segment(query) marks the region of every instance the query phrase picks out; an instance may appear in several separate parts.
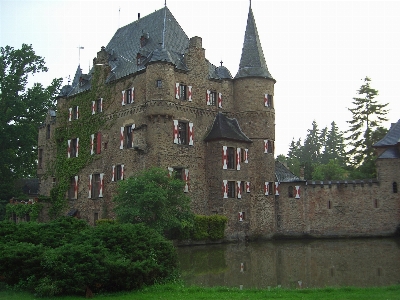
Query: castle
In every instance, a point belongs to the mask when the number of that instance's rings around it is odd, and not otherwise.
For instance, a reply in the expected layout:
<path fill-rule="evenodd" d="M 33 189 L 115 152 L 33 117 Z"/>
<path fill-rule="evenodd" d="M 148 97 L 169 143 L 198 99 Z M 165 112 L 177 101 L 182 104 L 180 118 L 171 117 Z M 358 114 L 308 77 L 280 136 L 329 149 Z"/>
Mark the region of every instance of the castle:
<path fill-rule="evenodd" d="M 277 235 L 294 236 L 347 236 L 392 235 L 400 222 L 400 199 L 397 189 L 400 161 L 399 149 L 400 121 L 396 126 L 397 142 L 389 138 L 376 145 L 381 154 L 378 162 L 379 180 L 346 182 L 311 182 L 300 179 L 274 159 L 275 126 L 274 89 L 275 80 L 267 68 L 251 6 L 249 10 L 240 63 L 235 77 L 224 65 L 216 66 L 207 60 L 200 36 L 188 38 L 166 5 L 159 10 L 117 30 L 110 42 L 98 52 L 90 72 L 83 75 L 79 66 L 71 85 L 63 86 L 57 101 L 57 112 L 51 111 L 39 131 L 38 144 L 38 176 L 40 180 L 40 194 L 49 195 L 53 187 L 60 183 L 56 175 L 48 176 L 50 170 L 55 170 L 54 164 L 57 156 L 63 156 L 68 165 L 74 166 L 81 156 L 89 157 L 88 163 L 69 179 L 65 200 L 68 204 L 65 214 L 78 215 L 93 225 L 98 218 L 113 218 L 112 199 L 116 192 L 117 182 L 152 166 L 164 168 L 179 175 L 185 183 L 184 191 L 191 198 L 193 211 L 197 214 L 220 214 L 228 217 L 226 236 L 227 240 L 242 239 L 248 236 L 267 238 Z M 65 139 L 57 135 L 57 131 L 66 133 Z M 90 95 L 90 99 L 81 96 Z"/>

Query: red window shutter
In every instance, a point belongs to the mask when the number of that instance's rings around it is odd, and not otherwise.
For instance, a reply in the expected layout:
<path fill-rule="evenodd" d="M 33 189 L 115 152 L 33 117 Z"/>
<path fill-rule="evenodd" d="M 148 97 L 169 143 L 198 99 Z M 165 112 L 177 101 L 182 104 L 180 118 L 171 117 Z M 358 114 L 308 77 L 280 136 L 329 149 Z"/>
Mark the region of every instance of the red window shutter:
<path fill-rule="evenodd" d="M 300 186 L 295 186 L 296 192 L 295 198 L 298 199 L 300 199 Z"/>
<path fill-rule="evenodd" d="M 175 95 L 176 99 L 179 99 L 180 97 L 179 88 L 180 84 L 178 83 L 176 83 L 175 90 Z"/>
<path fill-rule="evenodd" d="M 103 110 L 103 98 L 101 98 L 100 101 L 100 112 L 104 111 Z"/>
<path fill-rule="evenodd" d="M 101 153 L 101 147 L 102 143 L 101 138 L 102 137 L 101 132 L 98 132 L 97 135 L 97 139 L 96 143 L 97 141 L 96 153 L 99 154 Z"/>
<path fill-rule="evenodd" d="M 228 198 L 228 180 L 223 180 L 223 198 Z"/>
<path fill-rule="evenodd" d="M 269 194 L 269 182 L 265 182 L 264 189 L 264 195 L 268 196 Z"/>
<path fill-rule="evenodd" d="M 185 193 L 189 192 L 189 169 L 185 169 L 184 172 L 184 178 L 185 184 L 184 191 Z"/>
<path fill-rule="evenodd" d="M 189 145 L 193 146 L 194 142 L 193 137 L 194 137 L 193 124 L 194 123 L 189 122 Z"/>
<path fill-rule="evenodd" d="M 92 186 L 92 179 L 93 175 L 91 173 L 89 176 L 89 181 L 88 194 L 88 198 L 91 198 Z"/>
<path fill-rule="evenodd" d="M 92 101 L 92 115 L 96 114 L 95 113 L 95 109 L 96 101 Z"/>
<path fill-rule="evenodd" d="M 236 159 L 236 169 L 239 170 L 240 170 L 241 154 L 241 148 L 237 148 Z"/>
<path fill-rule="evenodd" d="M 92 156 L 95 152 L 94 151 L 94 134 L 91 134 L 90 139 L 90 145 L 91 149 L 90 147 L 91 154 Z"/>
<path fill-rule="evenodd" d="M 115 180 L 115 165 L 113 165 L 112 168 L 112 177 L 111 181 L 114 182 Z"/>
<path fill-rule="evenodd" d="M 71 156 L 71 140 L 68 140 L 67 143 L 67 157 L 70 158 Z"/>
<path fill-rule="evenodd" d="M 268 140 L 264 140 L 264 153 L 268 153 L 269 149 L 268 148 Z"/>
<path fill-rule="evenodd" d="M 218 107 L 221 108 L 222 108 L 222 93 L 218 93 Z"/>
<path fill-rule="evenodd" d="M 268 94 L 265 94 L 264 97 L 264 103 L 265 107 L 269 107 Z"/>
<path fill-rule="evenodd" d="M 121 168 L 121 172 L 120 176 L 121 180 L 124 180 L 124 166 L 122 163 Z"/>
<path fill-rule="evenodd" d="M 223 146 L 222 155 L 223 165 L 223 169 L 227 169 L 227 146 Z"/>
<path fill-rule="evenodd" d="M 76 176 L 75 175 L 75 179 L 74 192 L 74 199 L 78 199 L 78 178 L 80 177 Z"/>
<path fill-rule="evenodd" d="M 241 199 L 241 181 L 237 181 L 237 198 L 240 199 Z"/>
<path fill-rule="evenodd" d="M 192 101 L 192 86 L 188 86 L 188 101 Z"/>
<path fill-rule="evenodd" d="M 120 149 L 123 149 L 124 147 L 124 127 L 120 127 Z"/>
<path fill-rule="evenodd" d="M 79 138 L 76 138 L 76 157 L 78 157 L 79 151 Z"/>
<path fill-rule="evenodd" d="M 178 120 L 173 120 L 173 140 L 174 144 L 178 144 Z"/>
<path fill-rule="evenodd" d="M 244 156 L 245 154 L 244 161 L 246 163 L 248 163 L 248 149 L 245 149 Z"/>
<path fill-rule="evenodd" d="M 99 194 L 99 198 L 102 198 L 103 197 L 104 181 L 104 173 L 101 173 L 100 176 L 100 187 Z"/>
<path fill-rule="evenodd" d="M 211 105 L 210 100 L 210 90 L 207 90 L 206 95 L 206 103 L 207 105 Z"/>
<path fill-rule="evenodd" d="M 249 193 L 250 193 L 250 182 L 246 182 L 246 192 Z"/>
<path fill-rule="evenodd" d="M 278 196 L 279 196 L 279 182 L 275 182 L 275 195 Z"/>

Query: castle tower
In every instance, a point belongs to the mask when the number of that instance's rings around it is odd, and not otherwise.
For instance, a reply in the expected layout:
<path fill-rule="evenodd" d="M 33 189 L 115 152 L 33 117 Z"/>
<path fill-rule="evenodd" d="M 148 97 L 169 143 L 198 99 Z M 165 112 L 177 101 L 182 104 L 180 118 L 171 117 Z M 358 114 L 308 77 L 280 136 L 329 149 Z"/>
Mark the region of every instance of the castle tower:
<path fill-rule="evenodd" d="M 261 221 L 265 224 L 260 234 L 267 235 L 275 230 L 276 219 L 275 212 L 275 171 L 274 152 L 275 130 L 274 89 L 275 80 L 268 70 L 258 33 L 252 9 L 250 4 L 240 63 L 238 71 L 233 80 L 234 108 L 235 116 L 239 123 L 241 128 L 252 142 L 249 152 L 249 167 L 252 171 L 250 175 L 254 193 L 251 201 L 250 210 L 250 214 L 255 223 Z M 256 224 L 251 223 L 250 227 L 250 231 L 260 230 L 260 227 Z"/>

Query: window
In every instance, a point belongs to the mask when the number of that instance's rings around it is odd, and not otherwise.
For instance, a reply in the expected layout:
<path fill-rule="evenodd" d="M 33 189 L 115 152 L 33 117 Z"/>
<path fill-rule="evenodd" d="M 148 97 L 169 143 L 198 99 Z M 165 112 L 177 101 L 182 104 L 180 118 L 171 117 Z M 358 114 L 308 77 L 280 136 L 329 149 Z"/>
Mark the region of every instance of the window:
<path fill-rule="evenodd" d="M 163 80 L 159 79 L 157 80 L 156 81 L 156 87 L 158 88 L 162 88 L 162 81 Z"/>
<path fill-rule="evenodd" d="M 232 147 L 228 147 L 227 150 L 227 168 L 230 169 L 235 169 L 235 163 L 236 159 L 235 152 L 235 148 Z"/>
<path fill-rule="evenodd" d="M 127 104 L 130 104 L 134 102 L 135 95 L 134 90 L 134 88 L 130 89 L 129 89 L 125 91 L 126 96 L 126 100 Z"/>
<path fill-rule="evenodd" d="M 397 193 L 398 191 L 397 186 L 397 182 L 393 182 L 392 186 L 393 192 L 393 193 Z"/>
<path fill-rule="evenodd" d="M 95 102 L 95 109 L 97 113 L 102 112 L 102 101 L 103 103 L 102 99 L 103 100 L 101 97 L 99 100 L 98 98 Z"/>
<path fill-rule="evenodd" d="M 273 154 L 274 152 L 274 141 L 272 140 L 264 140 L 264 153 L 269 153 Z"/>
<path fill-rule="evenodd" d="M 100 174 L 93 174 L 91 190 L 91 198 L 94 199 L 99 198 L 100 194 L 101 181 L 100 180 Z"/>
<path fill-rule="evenodd" d="M 266 107 L 271 107 L 272 109 L 273 105 L 273 95 L 269 94 L 265 94 L 264 99 L 265 108 Z"/>
<path fill-rule="evenodd" d="M 235 198 L 236 194 L 235 192 L 236 188 L 236 184 L 235 183 L 237 182 L 233 181 L 228 181 L 228 198 Z"/>
<path fill-rule="evenodd" d="M 183 84 L 179 84 L 178 92 L 179 94 L 179 99 L 182 100 L 187 100 L 187 86 Z"/>
<path fill-rule="evenodd" d="M 52 177 L 52 185 L 55 185 L 56 183 L 56 178 L 54 177 Z"/>
<path fill-rule="evenodd" d="M 132 148 L 132 136 L 133 138 L 132 129 L 132 125 L 127 125 L 129 126 L 125 126 L 125 145 L 127 149 L 130 148 Z"/>
<path fill-rule="evenodd" d="M 376 199 L 374 199 L 373 206 L 374 208 L 378 208 L 378 200 Z"/>
<path fill-rule="evenodd" d="M 124 165 L 116 165 L 115 170 L 115 175 L 116 181 L 123 180 L 124 178 Z"/>
<path fill-rule="evenodd" d="M 238 220 L 241 222 L 245 220 L 245 212 L 241 211 L 243 212 L 239 212 L 238 216 Z"/>
<path fill-rule="evenodd" d="M 215 106 L 217 103 L 217 93 L 214 91 L 210 91 L 209 94 L 209 105 Z"/>
<path fill-rule="evenodd" d="M 91 144 L 91 155 L 96 154 L 100 154 L 101 152 L 101 142 L 102 144 L 101 136 L 101 132 L 97 132 L 99 133 L 93 134 L 90 136 Z"/>
<path fill-rule="evenodd" d="M 185 122 L 178 122 L 178 144 L 188 144 L 187 139 L 188 132 L 187 127 L 187 123 Z"/>
<path fill-rule="evenodd" d="M 67 157 L 78 157 L 78 144 L 79 140 L 80 139 L 76 138 L 68 141 L 68 152 L 69 156 Z"/>
<path fill-rule="evenodd" d="M 98 217 L 98 212 L 95 212 L 94 215 L 94 224 L 96 227 L 97 223 Z"/>
<path fill-rule="evenodd" d="M 293 198 L 293 186 L 289 186 L 288 189 L 288 196 L 289 198 Z"/>
<path fill-rule="evenodd" d="M 184 180 L 184 169 L 182 168 L 174 168 L 173 170 L 175 173 L 175 178 L 178 179 Z"/>
<path fill-rule="evenodd" d="M 71 177 L 69 183 L 68 195 L 68 199 L 73 200 L 71 199 L 76 199 L 76 187 L 75 189 L 76 184 L 75 177 Z"/>
<path fill-rule="evenodd" d="M 333 208 L 332 207 L 332 204 L 330 200 L 328 200 L 327 207 L 329 209 Z"/>
<path fill-rule="evenodd" d="M 51 134 L 50 128 L 50 124 L 47 124 L 46 129 L 46 139 L 50 139 L 50 132 Z"/>
<path fill-rule="evenodd" d="M 79 108 L 78 106 L 74 106 L 73 109 L 73 119 L 75 120 L 79 119 Z"/>
<path fill-rule="evenodd" d="M 43 149 L 39 149 L 38 152 L 38 168 L 42 168 L 43 160 Z"/>

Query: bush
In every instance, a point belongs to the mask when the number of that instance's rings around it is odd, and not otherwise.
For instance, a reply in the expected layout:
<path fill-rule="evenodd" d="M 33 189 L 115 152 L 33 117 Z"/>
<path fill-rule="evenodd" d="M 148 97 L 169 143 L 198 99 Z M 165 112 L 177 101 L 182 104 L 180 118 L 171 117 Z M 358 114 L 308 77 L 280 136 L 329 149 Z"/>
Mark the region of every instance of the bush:
<path fill-rule="evenodd" d="M 200 215 L 196 215 L 194 220 L 193 239 L 198 240 L 203 240 L 208 238 L 209 237 L 208 232 L 208 217 L 206 216 Z"/>
<path fill-rule="evenodd" d="M 228 220 L 227 217 L 218 215 L 213 215 L 208 217 L 208 234 L 210 239 L 215 240 L 222 239 L 224 238 L 224 234 L 225 226 Z"/>
<path fill-rule="evenodd" d="M 64 218 L 53 222 L 41 224 L 29 223 L 11 224 L 0 224 L 0 232 L 7 233 L 8 239 L 4 239 L 0 246 L 0 274 L 6 283 L 11 286 L 18 286 L 43 296 L 51 296 L 65 294 L 84 294 L 86 289 L 96 292 L 101 291 L 113 291 L 130 290 L 164 280 L 174 275 L 177 267 L 177 258 L 175 250 L 172 244 L 155 231 L 142 224 L 111 224 L 104 223 L 100 226 L 90 227 L 78 220 Z M 32 240 L 27 234 L 29 228 L 37 239 L 36 243 L 20 242 L 25 238 L 30 241 Z M 52 233 L 59 240 L 50 239 Z M 60 236 L 64 229 L 65 236 Z M 36 234 L 37 230 L 44 235 Z"/>

